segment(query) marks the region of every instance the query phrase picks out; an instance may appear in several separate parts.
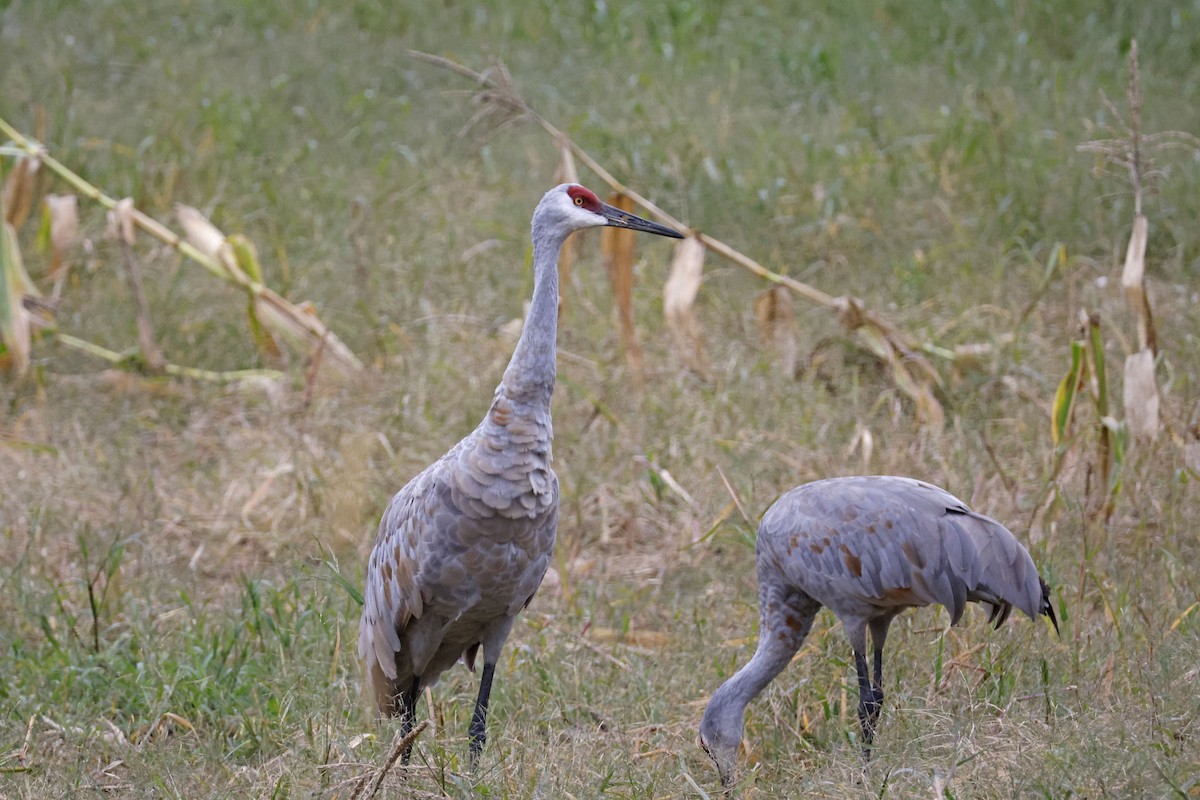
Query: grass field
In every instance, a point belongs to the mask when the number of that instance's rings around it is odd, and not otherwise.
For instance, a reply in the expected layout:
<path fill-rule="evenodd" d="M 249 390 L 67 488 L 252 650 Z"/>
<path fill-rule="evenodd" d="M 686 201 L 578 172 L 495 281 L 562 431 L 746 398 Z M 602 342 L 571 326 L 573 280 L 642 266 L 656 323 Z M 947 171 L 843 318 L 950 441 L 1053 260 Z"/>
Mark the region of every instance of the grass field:
<path fill-rule="evenodd" d="M 853 661 L 839 626 L 824 612 L 796 661 L 748 710 L 747 797 L 1200 797 L 1200 498 L 1195 491 L 1200 383 L 1200 158 L 1185 150 L 1161 153 L 1158 190 L 1148 196 L 1148 279 L 1160 340 L 1163 434 L 1126 452 L 1115 510 L 1106 523 L 1086 513 L 1097 470 L 1096 413 L 1082 400 L 1065 468 L 1055 476 L 1049 411 L 1084 309 L 1100 314 L 1118 420 L 1121 368 L 1135 329 L 1119 283 L 1134 207 L 1129 185 L 1075 145 L 1121 132 L 1103 96 L 1123 110 L 1130 39 L 1140 46 L 1144 130 L 1200 133 L 1200 2 L 845 2 L 814 10 L 783 2 L 499 3 L 266 0 L 166 3 L 0 0 L 0 115 L 30 134 L 41 107 L 49 150 L 96 185 L 168 223 L 178 201 L 258 243 L 267 283 L 294 301 L 307 300 L 368 366 L 350 382 L 291 363 L 280 390 L 115 376 L 104 364 L 44 339 L 30 378 L 0 384 L 0 796 L 343 797 L 385 761 L 395 732 L 375 724 L 360 690 L 354 596 L 379 516 L 391 493 L 478 423 L 513 347 L 508 331 L 530 293 L 528 214 L 553 180 L 558 150 L 534 125 L 457 136 L 475 110 L 460 78 L 404 56 L 413 47 L 482 68 L 502 58 L 525 98 L 619 177 L 674 215 L 779 271 L 836 295 L 853 294 L 925 343 L 991 346 L 973 367 L 941 362 L 945 428 L 921 428 L 909 400 L 827 311 L 796 301 L 796 374 L 761 340 L 753 306 L 765 282 L 710 254 L 696 310 L 713 369 L 707 380 L 687 368 L 661 315 L 670 246 L 643 238 L 633 301 L 645 375 L 627 366 L 596 236 L 586 236 L 566 292 L 554 418 L 562 497 L 556 575 L 518 622 L 497 672 L 488 749 L 476 773 L 466 772 L 466 731 L 477 677 L 456 667 L 433 692 L 412 768 L 387 774 L 385 797 L 696 798 L 720 793 L 715 771 L 695 742 L 708 694 L 752 654 L 757 634 L 752 525 L 735 510 L 721 471 L 753 520 L 786 488 L 821 476 L 902 473 L 937 483 L 1013 527 L 1053 585 L 1063 633 L 1017 618 L 993 633 L 975 609 L 950 631 L 944 611 L 913 611 L 892 627 L 884 713 L 872 763 L 858 757 Z M 136 247 L 161 345 L 169 362 L 216 370 L 269 366 L 248 334 L 244 298 L 145 236 Z M 103 211 L 81 200 L 81 231 L 93 247 L 79 253 L 57 317 L 60 330 L 119 351 L 138 341 L 119 248 L 103 238 Z M 20 239 L 35 282 L 49 285 L 31 224 Z M 1038 513 L 1049 480 L 1057 503 Z"/>

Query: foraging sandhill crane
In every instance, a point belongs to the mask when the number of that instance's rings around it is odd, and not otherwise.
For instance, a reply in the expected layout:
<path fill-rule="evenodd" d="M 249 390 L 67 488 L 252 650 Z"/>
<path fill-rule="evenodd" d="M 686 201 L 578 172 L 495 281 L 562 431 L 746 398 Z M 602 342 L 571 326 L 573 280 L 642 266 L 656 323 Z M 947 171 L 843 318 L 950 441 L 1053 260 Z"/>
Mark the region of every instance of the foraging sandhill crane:
<path fill-rule="evenodd" d="M 1004 623 L 1014 605 L 1033 619 L 1043 613 L 1059 631 L 1048 590 L 1025 547 L 1001 523 L 973 511 L 957 498 L 936 486 L 904 477 L 871 476 L 827 479 L 804 484 L 784 494 L 769 508 L 758 527 L 756 554 L 761 622 L 757 649 L 751 660 L 712 695 L 700 725 L 700 744 L 715 762 L 727 795 L 734 786 L 737 750 L 742 738 L 745 707 L 788 665 L 804 640 L 818 610 L 825 605 L 840 619 L 853 650 L 860 695 L 858 709 L 864 755 L 868 757 L 882 703 L 882 652 L 892 618 L 907 608 L 939 603 L 950 612 L 951 624 L 957 623 L 968 601 L 990 604 L 989 622 Z M 872 681 L 867 668 L 866 632 L 869 627 L 873 646 L 874 674 Z"/>
<path fill-rule="evenodd" d="M 479 756 L 486 739 L 486 716 L 496 661 L 518 613 L 531 601 L 546 572 L 554 547 L 560 488 L 552 466 L 551 398 L 555 384 L 559 251 L 570 232 L 590 227 L 611 226 L 683 239 L 680 233 L 601 202 L 593 192 L 579 185 L 562 184 L 544 194 L 531 219 L 535 292 L 522 331 L 487 414 L 478 427 L 396 493 L 384 512 L 369 559 L 358 645 L 378 710 L 388 716 L 402 715 L 402 733 L 412 730 L 418 695 L 461 657 L 471 671 L 480 647 L 483 651 L 483 672 L 469 732 L 472 762 Z"/>

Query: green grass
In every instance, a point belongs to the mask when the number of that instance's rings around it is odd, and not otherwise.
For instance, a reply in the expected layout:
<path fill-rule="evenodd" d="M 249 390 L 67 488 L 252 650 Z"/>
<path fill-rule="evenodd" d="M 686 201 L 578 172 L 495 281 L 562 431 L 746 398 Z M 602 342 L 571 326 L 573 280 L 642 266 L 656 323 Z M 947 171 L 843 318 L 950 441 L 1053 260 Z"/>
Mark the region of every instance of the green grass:
<path fill-rule="evenodd" d="M 97 185 L 165 221 L 180 201 L 256 241 L 269 285 L 296 301 L 308 300 L 371 368 L 351 386 L 320 377 L 309 393 L 298 364 L 283 392 L 114 380 L 95 363 L 47 341 L 36 346 L 34 379 L 0 388 L 0 796 L 338 797 L 387 758 L 394 731 L 374 724 L 359 689 L 355 601 L 338 576 L 358 587 L 378 516 L 391 493 L 477 423 L 513 346 L 499 329 L 520 313 L 533 281 L 527 263 L 529 210 L 553 180 L 556 148 L 531 126 L 456 139 L 473 110 L 455 78 L 402 55 L 410 47 L 480 66 L 501 57 L 527 100 L 620 177 L 672 213 L 777 270 L 836 294 L 853 293 L 919 337 L 947 347 L 985 341 L 996 346 L 979 369 L 945 372 L 946 430 L 920 431 L 907 401 L 824 312 L 796 303 L 800 375 L 785 375 L 757 335 L 752 303 L 763 283 L 710 256 L 697 308 L 714 370 L 710 383 L 689 374 L 660 315 L 667 245 L 642 240 L 634 306 L 647 372 L 640 383 L 628 372 L 594 235 L 567 285 L 554 450 L 563 493 L 556 567 L 562 588 L 544 591 L 517 625 L 498 670 L 489 747 L 475 775 L 465 774 L 466 728 L 477 677 L 457 668 L 432 693 L 434 728 L 422 735 L 412 769 L 385 784 L 392 797 L 688 798 L 717 793 L 716 775 L 694 740 L 708 694 L 751 655 L 757 630 L 752 527 L 730 508 L 719 467 L 755 517 L 782 491 L 810 478 L 858 472 L 911 474 L 940 484 L 1014 527 L 1054 586 L 1064 635 L 1019 619 L 992 633 L 975 612 L 949 633 L 939 611 L 913 612 L 893 626 L 877 759 L 864 768 L 857 751 L 851 654 L 832 617 L 822 614 L 800 657 L 748 711 L 751 796 L 946 797 L 1194 797 L 1200 795 L 1197 477 L 1181 446 L 1192 440 L 1200 366 L 1194 285 L 1200 272 L 1200 172 L 1191 154 L 1164 156 L 1165 178 L 1148 201 L 1150 290 L 1159 326 L 1165 436 L 1130 452 L 1117 511 L 1106 525 L 1085 522 L 1089 411 L 1053 515 L 1028 528 L 1053 458 L 1048 411 L 1083 307 L 1102 313 L 1115 401 L 1131 322 L 1118 286 L 1133 200 L 1121 180 L 1099 177 L 1075 146 L 1111 120 L 1100 95 L 1122 99 L 1129 38 L 1140 44 L 1146 130 L 1200 130 L 1200 5 L 1155 3 L 849 3 L 799 11 L 790 3 L 524 3 L 501 9 L 460 2 L 11 3 L 0 4 L 0 114 L 30 133 L 40 105 L 50 151 Z M 170 361 L 214 370 L 266 365 L 247 334 L 243 301 L 202 271 L 140 240 L 137 252 L 163 350 Z M 58 317 L 63 330 L 121 351 L 137 341 L 118 249 L 102 238 L 103 214 L 85 203 L 80 224 L 95 246 L 71 276 Z M 692 508 L 645 467 L 644 456 L 669 472 L 696 501 Z M 44 286 L 46 262 L 22 231 L 30 272 Z M 860 426 L 872 432 L 871 460 L 846 450 Z M 1060 242 L 1068 257 L 1047 279 L 1047 265 Z"/>

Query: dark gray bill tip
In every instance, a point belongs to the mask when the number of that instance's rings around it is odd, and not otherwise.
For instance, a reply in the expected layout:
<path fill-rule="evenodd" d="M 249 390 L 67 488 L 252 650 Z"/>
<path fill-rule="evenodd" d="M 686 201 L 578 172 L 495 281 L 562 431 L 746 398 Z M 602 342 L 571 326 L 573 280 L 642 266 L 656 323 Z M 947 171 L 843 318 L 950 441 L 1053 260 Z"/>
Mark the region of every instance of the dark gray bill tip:
<path fill-rule="evenodd" d="M 607 204 L 602 204 L 602 214 L 605 218 L 609 226 L 650 233 L 676 239 L 684 239 L 684 235 L 671 228 L 645 219 Z"/>

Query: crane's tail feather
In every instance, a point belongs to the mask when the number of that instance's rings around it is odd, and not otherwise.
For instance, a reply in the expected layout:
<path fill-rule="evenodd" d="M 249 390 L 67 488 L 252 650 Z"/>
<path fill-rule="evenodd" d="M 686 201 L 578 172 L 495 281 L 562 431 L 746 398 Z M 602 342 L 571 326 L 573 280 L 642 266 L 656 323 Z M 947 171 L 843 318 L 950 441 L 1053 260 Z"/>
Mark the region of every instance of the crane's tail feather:
<path fill-rule="evenodd" d="M 1045 581 L 1039 577 L 1039 581 L 1042 589 L 1042 598 L 1040 612 L 1042 614 L 1048 616 L 1054 628 L 1056 635 L 1061 636 L 1057 619 L 1053 606 L 1050 600 L 1050 591 L 1048 586 Z"/>
<path fill-rule="evenodd" d="M 994 625 L 994 629 L 998 629 L 1007 620 L 1011 613 L 1013 607 L 1011 603 L 1003 602 L 991 603 L 991 611 L 988 622 Z"/>
<path fill-rule="evenodd" d="M 462 655 L 462 661 L 469 671 L 475 672 L 475 661 L 481 642 L 477 642 L 465 649 Z"/>

